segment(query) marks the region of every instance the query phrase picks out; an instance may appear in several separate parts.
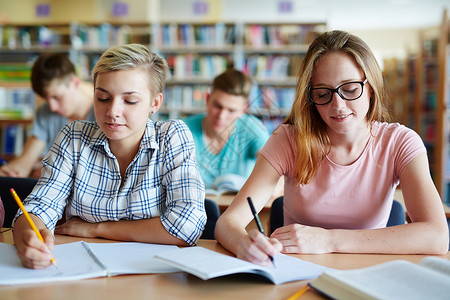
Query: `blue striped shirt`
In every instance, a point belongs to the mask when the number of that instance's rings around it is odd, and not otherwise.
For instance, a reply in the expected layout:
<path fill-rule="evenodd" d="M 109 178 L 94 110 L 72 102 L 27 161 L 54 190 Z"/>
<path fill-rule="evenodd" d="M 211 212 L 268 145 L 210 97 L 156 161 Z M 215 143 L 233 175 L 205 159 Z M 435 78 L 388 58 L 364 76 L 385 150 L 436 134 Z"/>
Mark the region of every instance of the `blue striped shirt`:
<path fill-rule="evenodd" d="M 149 119 L 138 153 L 128 167 L 122 184 L 118 161 L 110 150 L 107 137 L 95 122 L 75 121 L 65 126 L 58 135 L 48 154 L 44 157 L 41 177 L 33 191 L 25 200 L 26 209 L 40 218 L 50 230 L 54 230 L 56 223 L 62 216 L 67 205 L 67 219 L 76 216 L 88 222 L 95 222 L 144 219 L 160 217 L 163 225 L 169 233 L 193 245 L 200 236 L 206 223 L 206 216 L 204 206 L 204 184 L 200 176 L 195 155 L 195 147 L 192 135 L 187 126 L 181 121 L 154 122 Z"/>

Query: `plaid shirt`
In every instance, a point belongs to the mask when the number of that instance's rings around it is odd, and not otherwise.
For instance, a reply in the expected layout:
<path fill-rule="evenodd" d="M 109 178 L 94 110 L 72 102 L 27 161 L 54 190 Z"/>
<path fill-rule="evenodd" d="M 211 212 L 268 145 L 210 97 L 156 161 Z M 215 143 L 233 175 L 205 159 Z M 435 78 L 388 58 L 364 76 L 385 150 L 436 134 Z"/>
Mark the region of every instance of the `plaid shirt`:
<path fill-rule="evenodd" d="M 168 232 L 192 245 L 200 236 L 207 221 L 204 206 L 204 185 L 198 170 L 195 154 L 195 148 L 192 135 L 187 126 L 181 121 L 154 122 L 149 119 L 138 153 L 128 167 L 122 184 L 118 161 L 110 150 L 107 137 L 95 122 L 81 121 L 72 122 L 63 128 L 43 161 L 42 175 L 33 191 L 25 200 L 26 209 L 40 218 L 52 231 L 61 217 L 67 205 L 67 218 L 76 216 L 86 221 L 93 222 L 146 219 L 160 217 L 163 225 Z"/>

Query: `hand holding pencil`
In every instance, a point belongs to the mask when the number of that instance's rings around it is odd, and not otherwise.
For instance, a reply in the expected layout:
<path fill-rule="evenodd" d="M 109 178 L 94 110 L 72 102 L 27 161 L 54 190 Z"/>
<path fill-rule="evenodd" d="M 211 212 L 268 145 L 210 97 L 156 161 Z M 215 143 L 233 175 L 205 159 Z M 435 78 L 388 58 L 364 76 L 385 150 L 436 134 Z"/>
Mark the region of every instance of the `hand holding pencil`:
<path fill-rule="evenodd" d="M 10 191 L 13 197 L 17 203 L 27 221 L 38 238 L 38 239 L 44 243 L 45 243 L 45 241 L 39 230 L 36 226 L 34 222 L 26 210 L 22 202 L 13 188 L 11 188 Z M 56 262 L 55 258 L 51 255 L 51 263 L 55 265 L 56 267 Z M 49 251 L 47 247 L 48 246 L 44 246 L 47 248 L 45 252 Z M 15 243 L 17 247 L 17 245 L 16 238 L 15 239 Z M 20 249 L 18 249 L 19 255 L 20 257 Z M 35 267 L 32 265 L 27 265 L 30 267 Z M 24 258 L 23 260 L 21 256 L 22 262 L 24 262 Z"/>

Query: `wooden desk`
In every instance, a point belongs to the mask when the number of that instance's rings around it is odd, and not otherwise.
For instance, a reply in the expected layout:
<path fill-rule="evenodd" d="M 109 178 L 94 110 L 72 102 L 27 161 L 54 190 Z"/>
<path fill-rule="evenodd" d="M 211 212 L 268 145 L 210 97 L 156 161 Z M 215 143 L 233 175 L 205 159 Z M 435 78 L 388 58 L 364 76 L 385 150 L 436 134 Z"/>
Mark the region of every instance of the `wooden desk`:
<path fill-rule="evenodd" d="M 0 286 L 0 299 L 21 300 L 33 299 L 41 300 L 64 299 L 68 300 L 77 299 L 106 299 L 110 300 L 121 299 L 193 299 L 197 300 L 208 299 L 286 299 L 305 285 L 308 281 L 298 281 L 277 286 L 257 278 L 244 275 L 238 275 L 204 281 L 186 273 L 180 272 L 169 274 L 129 275 L 53 283 L 48 283 L 36 285 Z M 338 269 L 348 269 L 364 267 L 396 259 L 404 259 L 416 263 L 425 256 L 419 255 L 387 255 L 353 254 L 324 254 L 320 255 L 298 255 L 299 258 L 319 264 Z M 207 248 L 226 254 L 230 254 L 215 241 L 209 240 L 200 240 L 198 245 Z M 13 244 L 12 231 L 3 229 L 0 235 L 0 242 Z M 81 240 L 77 237 L 56 236 L 56 243 L 61 244 Z M 301 299 L 325 299 L 314 291 L 310 290 Z M 82 239 L 88 242 L 114 242 L 108 240 L 100 239 Z M 450 253 L 446 254 L 444 258 L 450 259 Z"/>

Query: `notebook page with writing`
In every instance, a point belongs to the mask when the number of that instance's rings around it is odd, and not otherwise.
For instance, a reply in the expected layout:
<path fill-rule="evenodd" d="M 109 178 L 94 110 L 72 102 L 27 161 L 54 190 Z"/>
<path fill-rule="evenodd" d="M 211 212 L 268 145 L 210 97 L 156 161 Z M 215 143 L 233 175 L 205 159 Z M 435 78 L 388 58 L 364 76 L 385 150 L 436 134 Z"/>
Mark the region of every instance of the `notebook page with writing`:
<path fill-rule="evenodd" d="M 133 243 L 87 243 L 90 248 L 95 254 L 100 261 L 104 264 L 107 269 L 109 276 L 123 274 L 137 274 L 160 273 L 178 272 L 179 270 L 153 258 L 154 255 L 165 251 L 175 250 L 179 247 L 172 245 L 149 244 L 143 243 Z"/>
<path fill-rule="evenodd" d="M 106 276 L 106 271 L 101 268 L 88 254 L 80 242 L 67 244 L 57 245 L 52 252 L 57 261 L 58 267 L 52 265 L 45 269 L 30 269 L 23 266 L 16 252 L 16 248 L 12 245 L 0 243 L 0 275 L 0 285 L 24 284 L 73 280 L 89 278 Z"/>
<path fill-rule="evenodd" d="M 171 265 L 205 280 L 226 275 L 241 273 L 250 273 L 262 275 L 274 283 L 277 284 L 298 280 L 302 280 L 314 278 L 318 276 L 323 272 L 331 269 L 282 254 L 275 255 L 275 269 L 272 265 L 265 267 L 242 260 L 210 250 L 200 247 L 191 247 L 158 254 L 155 257 Z"/>

